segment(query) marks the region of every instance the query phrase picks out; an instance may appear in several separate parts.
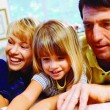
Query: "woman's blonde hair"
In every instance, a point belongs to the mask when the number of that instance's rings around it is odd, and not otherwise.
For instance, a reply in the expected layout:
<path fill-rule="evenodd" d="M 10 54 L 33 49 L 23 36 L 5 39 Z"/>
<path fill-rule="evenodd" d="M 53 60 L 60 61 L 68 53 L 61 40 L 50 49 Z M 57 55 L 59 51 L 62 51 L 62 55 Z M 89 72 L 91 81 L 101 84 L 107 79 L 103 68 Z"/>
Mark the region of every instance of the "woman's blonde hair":
<path fill-rule="evenodd" d="M 10 24 L 8 27 L 7 33 L 7 37 L 12 36 L 12 35 L 17 37 L 23 41 L 25 41 L 29 40 L 31 46 L 32 44 L 33 38 L 36 27 L 40 24 L 40 21 L 36 20 L 38 19 L 30 18 L 23 18 L 18 20 L 17 20 L 11 23 Z"/>
<path fill-rule="evenodd" d="M 38 27 L 35 33 L 33 43 L 33 52 L 34 50 L 33 59 L 33 64 L 35 72 L 39 73 L 39 72 L 43 71 L 39 58 L 46 55 L 52 55 L 52 53 L 55 53 L 57 55 L 64 56 L 68 56 L 69 60 L 70 60 L 72 69 L 74 74 L 74 83 L 77 83 L 79 81 L 82 74 L 83 66 L 84 63 L 82 53 L 81 48 L 79 43 L 77 34 L 75 30 L 72 26 L 68 25 L 65 24 L 57 20 L 51 20 L 44 23 Z"/>

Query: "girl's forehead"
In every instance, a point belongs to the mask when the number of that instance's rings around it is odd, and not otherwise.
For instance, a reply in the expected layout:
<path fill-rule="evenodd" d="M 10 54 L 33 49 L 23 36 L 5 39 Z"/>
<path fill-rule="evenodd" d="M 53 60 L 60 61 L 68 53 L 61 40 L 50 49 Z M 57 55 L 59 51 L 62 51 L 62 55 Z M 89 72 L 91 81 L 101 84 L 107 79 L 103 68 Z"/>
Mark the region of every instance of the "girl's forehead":
<path fill-rule="evenodd" d="M 65 51 L 53 49 L 46 49 L 42 48 L 44 49 L 38 49 L 39 52 L 38 52 L 40 56 L 40 57 L 49 56 L 64 56 L 62 57 L 67 56 L 67 53 Z M 41 50 L 42 50 L 42 51 L 41 52 Z"/>

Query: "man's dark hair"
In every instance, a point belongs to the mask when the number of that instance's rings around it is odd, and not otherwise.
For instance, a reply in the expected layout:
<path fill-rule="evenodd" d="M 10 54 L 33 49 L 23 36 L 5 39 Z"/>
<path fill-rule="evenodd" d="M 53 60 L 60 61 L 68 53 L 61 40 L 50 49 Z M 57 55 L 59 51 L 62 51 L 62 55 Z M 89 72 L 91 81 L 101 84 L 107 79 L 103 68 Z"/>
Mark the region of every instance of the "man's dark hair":
<path fill-rule="evenodd" d="M 94 8 L 103 7 L 110 8 L 110 0 L 79 0 L 79 9 L 81 18 L 83 18 L 83 16 L 82 11 L 84 6 L 93 7 Z"/>

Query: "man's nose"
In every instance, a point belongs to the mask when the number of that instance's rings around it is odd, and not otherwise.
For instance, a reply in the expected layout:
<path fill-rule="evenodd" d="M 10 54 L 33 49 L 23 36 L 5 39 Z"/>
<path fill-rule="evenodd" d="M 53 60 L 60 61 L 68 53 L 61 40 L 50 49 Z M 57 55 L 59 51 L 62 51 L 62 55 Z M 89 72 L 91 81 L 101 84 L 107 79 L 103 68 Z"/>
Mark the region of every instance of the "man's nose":
<path fill-rule="evenodd" d="M 94 25 L 93 30 L 93 41 L 95 42 L 99 42 L 103 39 L 103 35 L 101 27 L 98 25 Z"/>

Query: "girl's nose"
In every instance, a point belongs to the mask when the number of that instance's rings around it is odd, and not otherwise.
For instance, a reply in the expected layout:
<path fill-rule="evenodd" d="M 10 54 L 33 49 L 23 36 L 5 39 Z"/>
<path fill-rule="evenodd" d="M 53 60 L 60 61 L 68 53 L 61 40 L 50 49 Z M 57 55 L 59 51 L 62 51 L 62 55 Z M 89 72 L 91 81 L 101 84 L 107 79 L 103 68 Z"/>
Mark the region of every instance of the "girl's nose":
<path fill-rule="evenodd" d="M 56 61 L 51 61 L 50 66 L 50 71 L 54 71 L 53 70 L 58 68 L 58 65 Z"/>

